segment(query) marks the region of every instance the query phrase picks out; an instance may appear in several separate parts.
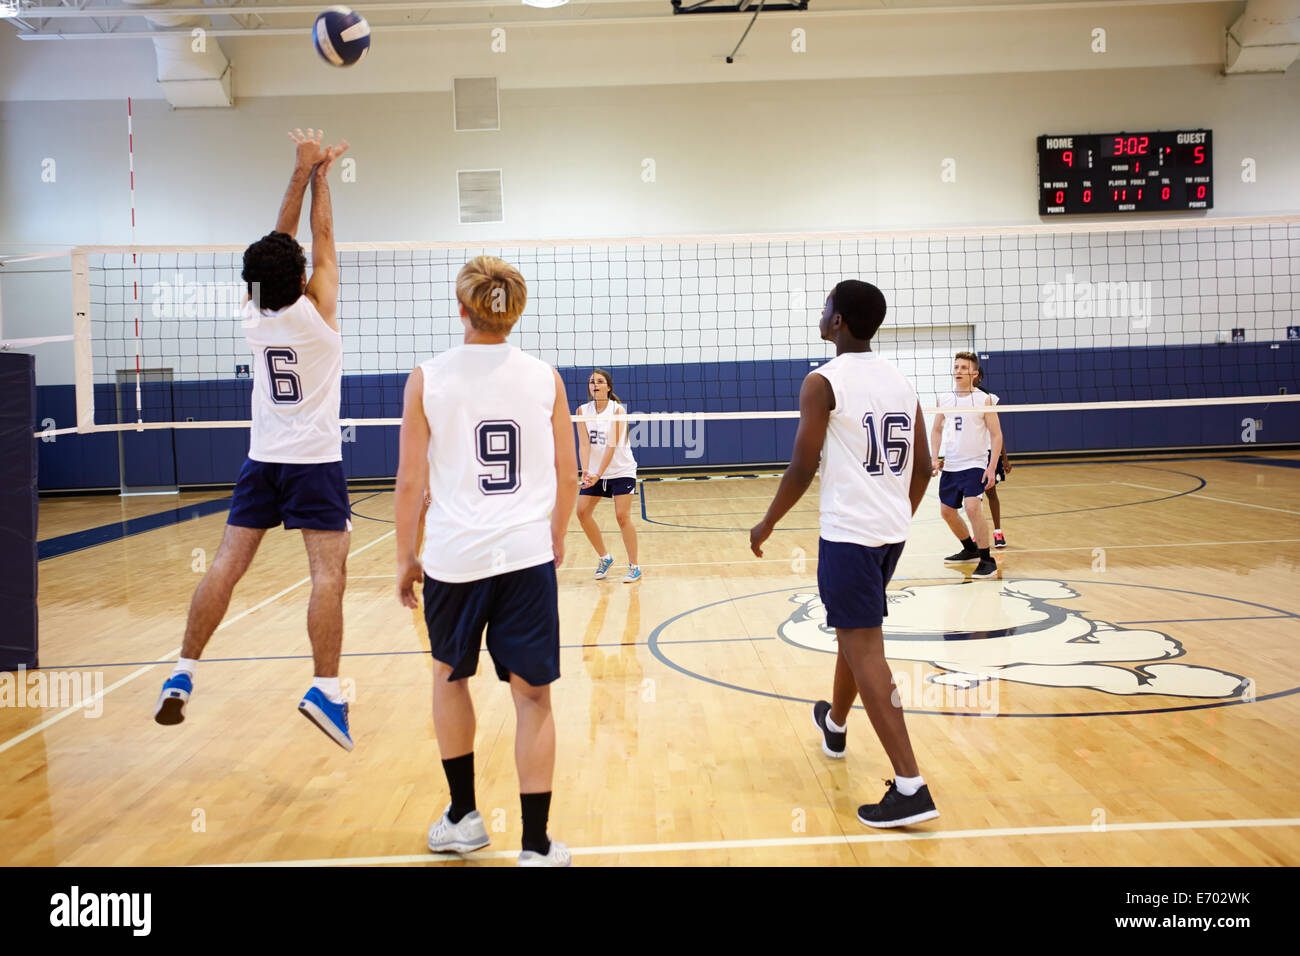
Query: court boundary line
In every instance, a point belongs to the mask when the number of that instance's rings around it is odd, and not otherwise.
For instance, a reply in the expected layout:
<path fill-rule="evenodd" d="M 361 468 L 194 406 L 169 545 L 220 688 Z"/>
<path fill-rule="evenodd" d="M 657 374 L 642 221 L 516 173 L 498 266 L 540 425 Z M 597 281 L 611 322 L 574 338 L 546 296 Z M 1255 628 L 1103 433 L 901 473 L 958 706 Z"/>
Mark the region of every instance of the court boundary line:
<path fill-rule="evenodd" d="M 1231 504 L 1263 510 L 1267 510 L 1294 515 L 1300 515 L 1300 511 L 1267 506 L 1198 494 L 1194 492 L 1189 493 L 1202 500 L 1214 502 Z M 1114 482 L 1148 490 L 1163 491 L 1169 491 L 1169 489 L 1164 489 L 1127 482 Z"/>
<path fill-rule="evenodd" d="M 181 645 L 156 660 L 141 667 L 135 672 L 105 688 L 86 701 L 68 708 L 0 744 L 1 754 L 27 739 L 77 712 L 85 711 L 87 706 L 104 698 L 109 693 L 141 676 L 160 664 L 170 663 L 179 655 Z M 214 632 L 213 636 L 228 627 L 263 608 L 311 580 L 309 575 L 253 606 L 222 622 Z M 396 534 L 394 530 L 388 532 L 348 554 L 349 559 Z"/>
<path fill-rule="evenodd" d="M 1259 818 L 1242 820 L 1207 820 L 1093 824 L 928 831 L 903 831 L 837 835 L 608 845 L 569 848 L 574 857 L 661 853 L 827 846 L 1018 837 L 1027 837 L 1216 829 L 1250 829 L 1300 827 L 1300 818 Z M 411 863 L 438 864 L 471 862 L 475 859 L 516 859 L 519 851 L 507 850 L 476 851 L 471 855 L 426 853 L 385 856 L 266 861 L 207 864 L 202 866 L 226 868 L 253 867 L 322 867 L 384 865 Z"/>

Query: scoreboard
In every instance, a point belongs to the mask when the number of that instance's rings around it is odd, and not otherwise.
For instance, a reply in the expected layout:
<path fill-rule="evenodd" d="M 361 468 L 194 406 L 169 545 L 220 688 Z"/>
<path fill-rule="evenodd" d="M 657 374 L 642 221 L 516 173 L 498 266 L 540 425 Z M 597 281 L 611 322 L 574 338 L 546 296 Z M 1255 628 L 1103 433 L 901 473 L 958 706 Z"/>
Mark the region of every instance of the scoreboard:
<path fill-rule="evenodd" d="M 1044 135 L 1038 137 L 1039 216 L 1092 213 L 1119 213 L 1213 208 L 1213 192 L 1210 130 L 1184 130 L 1180 131 L 1067 135 Z"/>

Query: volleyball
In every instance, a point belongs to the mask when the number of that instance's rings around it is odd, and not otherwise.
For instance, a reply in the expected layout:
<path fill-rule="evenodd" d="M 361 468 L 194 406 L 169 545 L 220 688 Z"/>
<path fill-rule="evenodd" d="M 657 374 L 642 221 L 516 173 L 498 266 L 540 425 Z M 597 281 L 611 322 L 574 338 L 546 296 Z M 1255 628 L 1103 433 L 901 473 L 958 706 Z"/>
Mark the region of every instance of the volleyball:
<path fill-rule="evenodd" d="M 322 12 L 316 19 L 313 32 L 314 45 L 322 58 L 333 66 L 340 67 L 351 66 L 363 59 L 370 47 L 370 26 L 364 18 L 346 6 L 333 6 Z"/>

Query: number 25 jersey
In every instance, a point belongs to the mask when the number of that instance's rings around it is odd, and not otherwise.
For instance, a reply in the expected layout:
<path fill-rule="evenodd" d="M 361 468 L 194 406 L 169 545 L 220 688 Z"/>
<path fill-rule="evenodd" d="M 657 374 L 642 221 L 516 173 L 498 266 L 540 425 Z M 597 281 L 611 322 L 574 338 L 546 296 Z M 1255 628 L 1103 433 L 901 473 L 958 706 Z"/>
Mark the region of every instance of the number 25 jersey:
<path fill-rule="evenodd" d="M 913 444 L 917 398 L 913 385 L 887 360 L 874 352 L 842 353 L 810 374 L 821 374 L 831 385 L 834 399 L 820 465 L 820 535 L 824 540 L 874 546 L 905 541 L 910 531 L 912 512 L 909 494 L 914 456 Z"/>
<path fill-rule="evenodd" d="M 425 573 L 435 580 L 455 583 L 478 580 L 553 561 L 550 522 L 557 491 L 552 416 L 557 393 L 553 368 L 507 343 L 492 345 L 460 345 L 420 364 L 424 380 L 423 409 L 431 431 L 428 455 L 430 504 L 426 519 L 422 563 Z"/>
<path fill-rule="evenodd" d="M 242 309 L 243 331 L 253 355 L 252 423 L 249 458 L 259 462 L 309 464 L 341 461 L 340 407 L 342 363 L 342 336 L 325 322 L 310 299 L 304 295 L 291 305 L 277 312 L 258 310 L 250 300 Z"/>

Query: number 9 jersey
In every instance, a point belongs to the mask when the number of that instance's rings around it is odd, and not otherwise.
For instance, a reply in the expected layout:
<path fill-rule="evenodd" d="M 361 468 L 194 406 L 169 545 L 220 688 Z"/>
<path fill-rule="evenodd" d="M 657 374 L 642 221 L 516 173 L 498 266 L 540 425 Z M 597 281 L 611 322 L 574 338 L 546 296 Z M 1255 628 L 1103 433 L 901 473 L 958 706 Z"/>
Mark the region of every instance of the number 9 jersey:
<path fill-rule="evenodd" d="M 553 368 L 509 344 L 458 346 L 420 364 L 424 381 L 423 407 L 430 430 L 428 457 L 430 503 L 426 518 L 422 563 L 425 573 L 434 580 L 455 583 L 481 580 L 553 561 L 550 520 L 557 494 L 553 413 L 557 394 Z"/>
<path fill-rule="evenodd" d="M 341 397 L 342 335 L 327 324 L 306 295 L 279 312 L 257 310 L 251 301 L 244 305 L 242 313 L 244 335 L 253 354 L 252 422 L 249 458 L 259 462 L 305 464 L 342 461 L 339 414 Z"/>
<path fill-rule="evenodd" d="M 917 394 L 911 383 L 888 360 L 873 352 L 844 352 L 811 373 L 825 377 L 835 395 L 820 465 L 820 538 L 872 547 L 905 541 L 910 531 L 912 512 L 909 494 L 913 464 L 913 447 Z"/>

